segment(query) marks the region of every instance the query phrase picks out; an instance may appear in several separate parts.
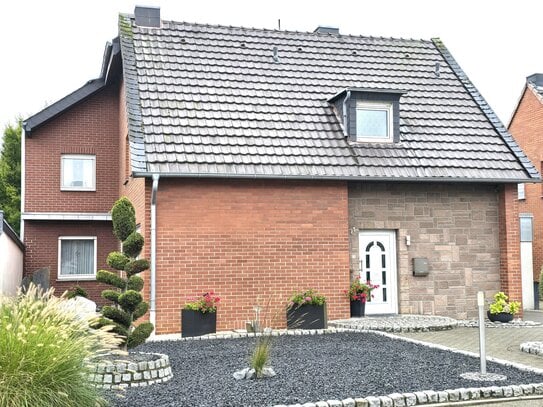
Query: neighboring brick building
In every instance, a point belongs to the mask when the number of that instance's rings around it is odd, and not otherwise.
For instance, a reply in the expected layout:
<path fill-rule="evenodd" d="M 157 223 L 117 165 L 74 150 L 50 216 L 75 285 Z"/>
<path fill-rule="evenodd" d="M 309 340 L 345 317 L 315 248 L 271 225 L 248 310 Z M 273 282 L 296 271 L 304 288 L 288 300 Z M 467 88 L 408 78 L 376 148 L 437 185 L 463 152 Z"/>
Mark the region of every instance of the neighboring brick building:
<path fill-rule="evenodd" d="M 543 164 L 543 74 L 535 74 L 528 77 L 520 99 L 509 124 L 509 131 L 534 165 L 541 171 Z M 543 264 L 543 183 L 529 183 L 527 184 L 519 184 L 518 198 L 518 210 L 528 229 L 531 223 L 532 241 L 532 263 L 533 281 L 538 283 Z"/>
<path fill-rule="evenodd" d="M 218 315 L 218 329 L 240 328 L 254 315 L 253 306 L 269 302 L 279 312 L 293 291 L 314 288 L 327 295 L 329 319 L 348 317 L 348 301 L 341 293 L 357 275 L 380 285 L 366 313 L 424 313 L 469 318 L 476 315 L 476 292 L 483 289 L 488 297 L 503 288 L 515 299 L 520 299 L 519 225 L 505 223 L 505 216 L 518 210 L 513 195 L 517 184 L 539 179 L 539 175 L 443 45 L 438 39 L 430 41 L 343 36 L 336 30 L 322 27 L 311 33 L 224 27 L 161 21 L 157 9 L 150 9 L 155 16 L 141 23 L 139 17 L 121 15 L 119 38 L 107 46 L 101 77 L 25 121 L 24 241 L 27 246 L 25 273 L 48 265 L 54 285 L 62 289 L 86 275 L 86 287 L 94 287 L 93 270 L 105 266 L 105 254 L 117 246 L 111 234 L 109 209 L 116 198 L 125 194 L 135 203 L 137 223 L 146 239 L 144 255 L 152 260 L 152 270 L 144 273 L 146 294 L 151 303 L 150 319 L 156 323 L 158 333 L 179 332 L 179 312 L 186 299 L 213 289 L 222 299 Z M 415 273 L 414 265 L 426 260 L 429 273 Z M 96 253 L 97 263 L 91 267 L 90 255 Z M 72 184 L 61 188 L 61 180 Z"/>

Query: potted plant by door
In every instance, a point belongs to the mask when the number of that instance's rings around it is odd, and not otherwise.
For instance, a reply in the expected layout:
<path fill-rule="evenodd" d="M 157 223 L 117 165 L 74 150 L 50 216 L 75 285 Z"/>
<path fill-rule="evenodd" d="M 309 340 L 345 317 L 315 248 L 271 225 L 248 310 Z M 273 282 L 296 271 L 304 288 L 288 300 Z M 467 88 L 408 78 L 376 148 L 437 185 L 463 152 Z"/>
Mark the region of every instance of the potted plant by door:
<path fill-rule="evenodd" d="M 499 292 L 494 295 L 494 302 L 491 303 L 487 315 L 490 321 L 495 322 L 500 322 L 505 323 L 509 322 L 513 319 L 514 315 L 518 313 L 520 309 L 521 303 L 516 301 L 508 301 L 508 296 L 503 292 Z"/>
<path fill-rule="evenodd" d="M 190 337 L 199 336 L 216 332 L 216 323 L 217 305 L 221 299 L 212 291 L 211 292 L 203 294 L 202 297 L 189 301 L 191 302 L 186 303 L 181 311 L 181 333 L 183 337 Z"/>
<path fill-rule="evenodd" d="M 344 290 L 344 294 L 347 295 L 350 301 L 350 317 L 361 317 L 365 316 L 365 308 L 366 302 L 370 301 L 373 296 L 371 293 L 374 289 L 378 288 L 380 286 L 372 284 L 370 281 L 363 283 L 360 280 L 360 276 L 358 278 L 352 281 L 350 285 L 349 290 Z"/>
<path fill-rule="evenodd" d="M 326 303 L 326 299 L 323 295 L 319 294 L 313 289 L 310 289 L 303 292 L 299 292 L 292 295 L 287 307 L 287 329 L 325 329 L 327 326 Z"/>

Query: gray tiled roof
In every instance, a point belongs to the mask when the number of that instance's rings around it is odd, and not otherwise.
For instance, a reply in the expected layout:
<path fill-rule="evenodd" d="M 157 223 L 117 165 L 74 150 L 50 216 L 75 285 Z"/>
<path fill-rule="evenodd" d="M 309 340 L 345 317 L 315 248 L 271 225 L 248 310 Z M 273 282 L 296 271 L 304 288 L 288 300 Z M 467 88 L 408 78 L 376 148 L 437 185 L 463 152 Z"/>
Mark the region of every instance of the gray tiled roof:
<path fill-rule="evenodd" d="M 131 145 L 132 169 L 135 175 L 208 176 L 373 179 L 408 180 L 520 181 L 538 177 L 537 172 L 440 41 L 380 38 L 214 26 L 164 21 L 160 29 L 136 27 L 131 16 L 121 16 L 120 30 Z M 400 102 L 400 143 L 390 144 L 351 143 L 345 138 L 340 121 L 327 101 L 343 89 L 352 87 L 405 90 Z M 435 73 L 436 63 L 440 64 L 438 77 Z M 273 47 L 279 52 L 275 61 Z"/>

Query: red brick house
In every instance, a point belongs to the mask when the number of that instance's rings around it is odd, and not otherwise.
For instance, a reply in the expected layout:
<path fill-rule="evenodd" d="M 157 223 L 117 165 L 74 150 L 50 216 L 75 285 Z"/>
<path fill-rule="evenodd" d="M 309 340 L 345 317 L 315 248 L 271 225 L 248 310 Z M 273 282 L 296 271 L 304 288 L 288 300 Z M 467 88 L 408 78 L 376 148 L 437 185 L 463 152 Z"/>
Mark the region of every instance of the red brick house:
<path fill-rule="evenodd" d="M 524 297 L 529 298 L 533 282 L 538 282 L 543 265 L 543 183 L 518 184 L 518 204 L 521 228 L 525 230 L 521 237 L 522 248 L 525 252 L 523 258 L 523 283 Z M 534 74 L 528 77 L 520 99 L 510 121 L 509 131 L 530 160 L 541 172 L 543 163 L 543 74 Z M 537 308 L 539 304 L 534 304 L 532 300 L 530 305 Z"/>
<path fill-rule="evenodd" d="M 439 39 L 429 41 L 341 35 L 337 29 L 322 27 L 310 33 L 203 25 L 160 20 L 158 8 L 136 8 L 136 16 L 120 15 L 119 37 L 107 45 L 100 77 L 25 121 L 23 230 L 26 247 L 25 274 L 48 265 L 52 283 L 62 289 L 78 281 L 95 295 L 99 289 L 93 280 L 96 269 L 105 267 L 106 253 L 117 248 L 111 232 L 109 210 L 115 199 L 124 194 L 134 202 L 138 224 L 146 239 L 145 254 L 153 265 L 146 275 L 146 291 L 151 304 L 150 319 L 156 323 L 158 333 L 180 332 L 179 311 L 187 298 L 213 289 L 222 297 L 217 329 L 240 328 L 254 315 L 253 305 L 271 300 L 274 307 L 283 306 L 293 291 L 312 287 L 328 296 L 328 319 L 348 318 L 348 302 L 341 292 L 356 275 L 380 285 L 367 313 L 411 313 L 474 317 L 476 310 L 476 292 L 483 289 L 489 296 L 502 288 L 514 298 L 520 298 L 518 224 L 506 224 L 504 218 L 517 210 L 516 185 L 539 179 L 537 172 Z"/>

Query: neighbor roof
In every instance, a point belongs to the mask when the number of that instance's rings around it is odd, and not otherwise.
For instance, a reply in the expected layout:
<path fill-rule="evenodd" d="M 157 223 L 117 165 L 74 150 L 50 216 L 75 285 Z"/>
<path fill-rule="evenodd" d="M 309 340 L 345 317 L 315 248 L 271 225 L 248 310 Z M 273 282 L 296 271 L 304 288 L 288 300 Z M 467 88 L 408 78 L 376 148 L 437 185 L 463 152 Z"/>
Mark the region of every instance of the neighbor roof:
<path fill-rule="evenodd" d="M 431 180 L 517 182 L 539 177 L 538 173 L 458 65 L 440 40 L 397 39 L 217 26 L 163 21 L 160 28 L 137 27 L 132 16 L 120 15 L 120 32 L 131 147 L 131 164 L 134 175 L 203 176 L 393 180 Z M 404 91 L 400 101 L 400 144 L 352 143 L 344 136 L 341 122 L 328 101 L 346 88 L 367 88 Z"/>

